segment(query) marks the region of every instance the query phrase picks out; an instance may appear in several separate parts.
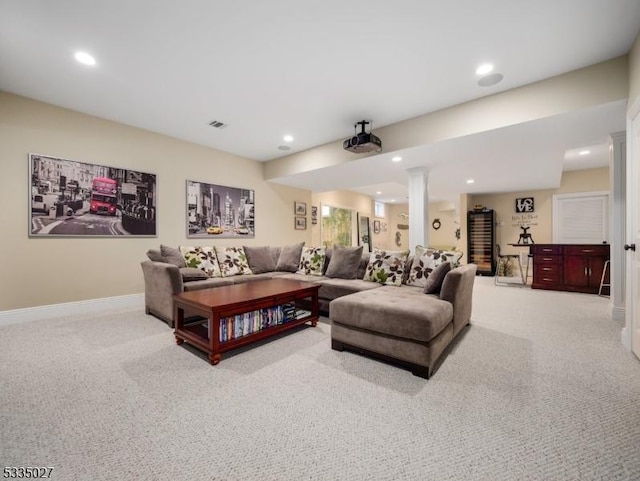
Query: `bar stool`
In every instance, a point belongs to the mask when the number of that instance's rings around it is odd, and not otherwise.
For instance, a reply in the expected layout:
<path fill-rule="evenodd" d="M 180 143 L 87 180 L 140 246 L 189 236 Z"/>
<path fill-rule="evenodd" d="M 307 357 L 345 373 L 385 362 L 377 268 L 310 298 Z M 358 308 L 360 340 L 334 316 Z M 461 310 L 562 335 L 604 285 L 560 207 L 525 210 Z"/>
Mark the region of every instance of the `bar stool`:
<path fill-rule="evenodd" d="M 603 271 L 601 278 L 598 294 L 600 296 L 602 296 L 601 292 L 602 292 L 603 287 L 609 287 L 610 289 L 610 283 L 604 283 L 608 268 L 610 267 L 610 260 L 606 260 L 604 264 Z M 608 297 L 610 296 L 606 296 L 604 297 Z"/>

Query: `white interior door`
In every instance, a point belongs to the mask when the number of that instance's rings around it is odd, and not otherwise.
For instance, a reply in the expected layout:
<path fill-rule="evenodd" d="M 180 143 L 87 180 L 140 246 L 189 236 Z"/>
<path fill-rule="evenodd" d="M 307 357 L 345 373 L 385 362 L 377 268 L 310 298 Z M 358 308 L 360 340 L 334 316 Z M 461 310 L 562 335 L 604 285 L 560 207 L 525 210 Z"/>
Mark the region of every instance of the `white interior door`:
<path fill-rule="evenodd" d="M 640 196 L 638 192 L 640 184 L 640 109 L 635 109 L 634 116 L 631 122 L 631 140 L 627 160 L 627 173 L 629 182 L 627 184 L 627 205 L 629 209 L 628 216 L 628 234 L 625 239 L 629 244 L 625 246 L 626 252 L 627 278 L 627 304 L 625 309 L 627 318 L 626 326 L 631 329 L 631 348 L 635 355 L 640 358 L 640 234 Z M 632 245 L 637 249 L 631 250 Z"/>

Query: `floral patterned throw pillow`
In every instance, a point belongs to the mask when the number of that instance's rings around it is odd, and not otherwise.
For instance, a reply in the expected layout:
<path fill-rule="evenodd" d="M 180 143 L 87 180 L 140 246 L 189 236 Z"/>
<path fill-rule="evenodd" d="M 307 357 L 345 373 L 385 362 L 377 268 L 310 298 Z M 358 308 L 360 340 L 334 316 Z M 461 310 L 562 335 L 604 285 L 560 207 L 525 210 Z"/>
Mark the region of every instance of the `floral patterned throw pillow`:
<path fill-rule="evenodd" d="M 217 247 L 216 251 L 221 272 L 223 277 L 228 277 L 236 275 L 249 274 L 253 274 L 248 264 L 247 258 L 245 253 L 243 247 L 227 247 L 223 248 Z"/>
<path fill-rule="evenodd" d="M 444 262 L 450 262 L 452 268 L 459 266 L 459 261 L 464 253 L 457 251 L 449 251 L 441 250 L 420 246 L 416 246 L 416 253 L 409 274 L 406 284 L 424 288 L 426 284 L 427 279 L 433 270 Z"/>
<path fill-rule="evenodd" d="M 299 267 L 296 273 L 301 274 L 317 276 L 322 276 L 326 253 L 326 247 L 303 247 L 301 255 Z"/>
<path fill-rule="evenodd" d="M 180 246 L 180 251 L 185 261 L 186 267 L 196 268 L 202 270 L 210 277 L 221 277 L 221 273 L 216 253 L 213 247 L 185 246 Z"/>
<path fill-rule="evenodd" d="M 410 251 L 386 251 L 374 248 L 367 266 L 363 280 L 368 281 L 377 282 L 382 284 L 400 286 L 402 282 L 405 266 Z"/>

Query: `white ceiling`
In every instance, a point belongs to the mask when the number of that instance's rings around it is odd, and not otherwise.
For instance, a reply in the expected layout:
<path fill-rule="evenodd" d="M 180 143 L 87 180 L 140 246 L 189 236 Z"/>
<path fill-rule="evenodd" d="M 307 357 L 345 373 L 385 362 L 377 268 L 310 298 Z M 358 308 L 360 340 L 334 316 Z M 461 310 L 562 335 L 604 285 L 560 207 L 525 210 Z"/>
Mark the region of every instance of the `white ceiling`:
<path fill-rule="evenodd" d="M 453 3 L 432 0 L 306 1 L 295 0 L 245 1 L 185 0 L 94 0 L 0 0 L 0 89 L 215 148 L 263 162 L 352 135 L 355 121 L 372 118 L 374 129 L 452 105 L 540 80 L 627 53 L 640 27 L 640 0 L 540 0 L 533 2 L 457 0 Z M 368 162 L 382 162 L 385 156 L 358 160 L 330 171 L 316 173 L 312 182 L 307 174 L 280 181 L 316 190 L 355 189 L 371 194 L 396 186 L 400 196 L 406 196 L 404 169 L 420 158 L 434 168 L 429 187 L 434 196 L 448 199 L 455 193 L 500 191 L 500 185 L 520 186 L 524 190 L 557 184 L 562 168 L 606 165 L 606 134 L 624 129 L 624 106 L 616 103 L 578 115 L 569 115 L 403 151 L 404 160 L 382 178 L 373 168 L 356 169 Z M 478 87 L 475 69 L 482 62 L 492 62 L 505 79 L 493 87 Z M 80 65 L 72 57 L 79 49 L 93 54 L 98 62 L 94 68 Z M 278 150 L 286 133 L 295 136 L 289 151 Z M 592 152 L 589 158 L 571 159 L 571 153 L 588 147 Z M 220 131 L 208 126 L 213 119 L 230 124 Z M 470 176 L 477 183 L 459 185 Z"/>

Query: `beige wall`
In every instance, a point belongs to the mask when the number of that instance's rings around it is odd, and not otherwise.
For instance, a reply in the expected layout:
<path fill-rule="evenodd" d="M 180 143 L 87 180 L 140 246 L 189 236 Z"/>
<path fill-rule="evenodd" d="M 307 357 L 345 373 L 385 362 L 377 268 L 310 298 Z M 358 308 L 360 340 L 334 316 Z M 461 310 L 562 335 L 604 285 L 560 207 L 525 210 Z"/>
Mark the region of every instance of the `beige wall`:
<path fill-rule="evenodd" d="M 629 92 L 628 96 L 629 102 L 629 107 L 631 108 L 635 106 L 636 102 L 640 102 L 640 32 L 636 38 L 632 48 L 629 53 Z"/>
<path fill-rule="evenodd" d="M 496 214 L 496 242 L 501 245 L 502 253 L 518 253 L 522 251 L 517 248 L 508 246 L 509 243 L 517 243 L 521 231 L 520 226 L 523 222 L 527 225 L 532 225 L 528 231 L 532 236 L 535 243 L 552 243 L 553 234 L 552 230 L 553 222 L 553 195 L 570 193 L 600 191 L 609 191 L 609 168 L 590 169 L 577 171 L 568 171 L 563 173 L 560 187 L 556 189 L 486 195 L 472 195 L 467 210 L 473 209 L 476 204 L 495 210 Z M 533 214 L 518 214 L 515 210 L 515 204 L 516 198 L 533 197 L 535 204 Z"/>
<path fill-rule="evenodd" d="M 429 204 L 429 246 L 444 247 L 450 248 L 453 247 L 459 247 L 459 242 L 455 239 L 455 230 L 460 227 L 459 222 L 459 214 L 456 210 L 454 205 L 450 202 L 434 202 Z M 435 218 L 440 220 L 441 226 L 438 230 L 434 229 L 432 225 Z"/>
<path fill-rule="evenodd" d="M 380 243 L 382 248 L 389 250 L 409 250 L 409 230 L 398 229 L 398 224 L 409 225 L 409 219 L 401 217 L 400 214 L 408 214 L 409 210 L 408 204 L 386 204 L 385 210 L 386 216 L 385 220 L 387 227 L 387 232 L 381 232 L 381 239 L 385 241 Z M 396 235 L 398 233 L 399 245 L 396 242 Z"/>
<path fill-rule="evenodd" d="M 256 238 L 241 241 L 223 240 L 208 242 L 217 245 L 282 245 L 311 239 L 311 230 L 299 231 L 294 229 L 294 200 L 311 202 L 311 192 L 265 182 L 261 163 L 157 134 L 5 93 L 0 92 L 0 158 L 2 173 L 0 177 L 2 241 L 0 252 L 0 310 L 20 308 L 138 293 L 144 290 L 140 261 L 144 260 L 146 251 L 162 243 L 175 246 L 205 244 L 203 239 L 186 239 L 185 202 L 186 179 L 247 188 L 256 190 Z M 29 221 L 28 216 L 29 189 L 27 156 L 29 152 L 110 166 L 128 168 L 157 174 L 158 198 L 157 202 L 158 238 L 28 238 Z"/>

